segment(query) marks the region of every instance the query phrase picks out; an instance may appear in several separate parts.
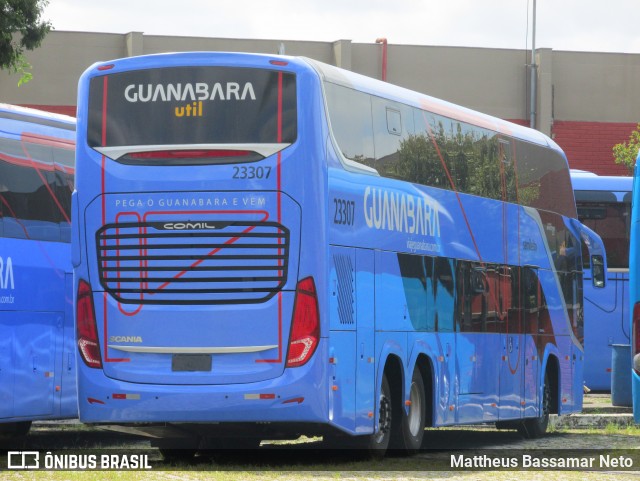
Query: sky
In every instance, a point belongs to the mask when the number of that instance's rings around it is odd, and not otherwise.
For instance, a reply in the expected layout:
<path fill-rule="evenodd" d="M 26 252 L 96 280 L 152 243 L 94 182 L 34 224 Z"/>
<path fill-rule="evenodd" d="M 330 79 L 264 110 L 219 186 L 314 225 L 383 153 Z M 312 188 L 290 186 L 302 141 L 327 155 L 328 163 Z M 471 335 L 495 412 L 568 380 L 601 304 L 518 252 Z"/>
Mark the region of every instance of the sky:
<path fill-rule="evenodd" d="M 359 43 L 374 43 L 377 38 L 385 36 L 390 44 L 435 45 L 518 49 L 531 49 L 533 0 L 132 0 L 50 0 L 43 15 L 56 30 L 94 32 L 126 33 L 132 31 L 153 35 L 316 41 L 329 42 L 344 39 Z M 640 0 L 537 0 L 536 47 L 556 50 L 640 53 Z"/>

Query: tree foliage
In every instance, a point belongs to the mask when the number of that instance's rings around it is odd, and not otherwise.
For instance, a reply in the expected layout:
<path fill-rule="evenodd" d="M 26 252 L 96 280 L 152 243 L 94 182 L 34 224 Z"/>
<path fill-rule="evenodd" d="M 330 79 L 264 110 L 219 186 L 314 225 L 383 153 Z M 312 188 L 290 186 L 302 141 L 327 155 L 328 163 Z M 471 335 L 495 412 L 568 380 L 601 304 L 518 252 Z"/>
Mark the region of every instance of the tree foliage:
<path fill-rule="evenodd" d="M 621 164 L 627 166 L 632 173 L 633 171 L 640 148 L 640 122 L 631 134 L 628 141 L 614 145 L 613 150 L 614 160 L 616 164 Z"/>
<path fill-rule="evenodd" d="M 6 69 L 13 73 L 21 75 L 18 86 L 32 79 L 32 74 L 27 70 L 31 67 L 24 56 L 24 50 L 32 50 L 40 46 L 42 41 L 51 28 L 51 24 L 41 19 L 42 13 L 49 0 L 0 0 L 0 69 Z"/>

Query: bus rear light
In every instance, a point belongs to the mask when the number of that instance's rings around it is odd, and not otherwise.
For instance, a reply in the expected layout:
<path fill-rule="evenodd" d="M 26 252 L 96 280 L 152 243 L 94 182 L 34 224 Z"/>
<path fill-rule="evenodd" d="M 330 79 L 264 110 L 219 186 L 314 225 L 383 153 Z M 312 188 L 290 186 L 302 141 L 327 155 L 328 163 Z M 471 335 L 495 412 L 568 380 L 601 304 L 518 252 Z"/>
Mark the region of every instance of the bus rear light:
<path fill-rule="evenodd" d="M 113 393 L 111 397 L 115 400 L 140 400 L 140 394 L 136 394 L 118 393 Z"/>
<path fill-rule="evenodd" d="M 315 351 L 320 339 L 320 324 L 317 294 L 314 281 L 311 276 L 300 281 L 297 286 L 296 293 L 288 352 L 286 364 L 287 367 L 296 367 L 304 365 L 311 358 Z"/>
<path fill-rule="evenodd" d="M 633 368 L 638 375 L 640 375 L 640 301 L 634 305 L 633 311 L 632 324 L 632 361 Z"/>
<path fill-rule="evenodd" d="M 76 318 L 77 328 L 77 341 L 80 354 L 86 365 L 91 368 L 101 368 L 102 364 L 96 325 L 95 311 L 93 303 L 91 286 L 86 281 L 80 280 L 78 285 Z"/>
<path fill-rule="evenodd" d="M 276 398 L 276 394 L 274 393 L 252 393 L 248 394 L 244 394 L 244 399 L 247 400 L 272 400 Z"/>

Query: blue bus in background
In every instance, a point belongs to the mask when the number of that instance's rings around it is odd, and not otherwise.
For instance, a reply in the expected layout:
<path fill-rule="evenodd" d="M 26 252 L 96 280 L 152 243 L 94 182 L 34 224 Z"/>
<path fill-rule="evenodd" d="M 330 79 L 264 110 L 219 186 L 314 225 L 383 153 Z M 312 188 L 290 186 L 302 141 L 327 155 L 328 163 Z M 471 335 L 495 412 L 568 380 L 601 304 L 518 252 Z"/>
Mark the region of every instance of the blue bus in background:
<path fill-rule="evenodd" d="M 632 368 L 631 372 L 632 384 L 632 401 L 634 418 L 636 423 L 640 425 L 640 277 L 640 253 L 638 247 L 640 240 L 640 209 L 636 208 L 640 203 L 640 185 L 638 184 L 640 176 L 640 154 L 639 152 L 634 171 L 634 176 L 632 196 L 632 206 L 636 207 L 632 212 L 629 259 L 630 295 L 631 321 L 630 325 L 631 337 L 631 344 Z"/>
<path fill-rule="evenodd" d="M 74 179 L 75 119 L 35 110 L 0 104 L 0 437 L 26 435 L 33 420 L 77 417 L 76 354 L 73 316 L 70 229 L 71 201 Z"/>
<path fill-rule="evenodd" d="M 74 194 L 72 249 L 79 360 L 79 409 L 81 421 L 151 436 L 166 454 L 177 445 L 190 454 L 204 447 L 256 447 L 263 440 L 320 434 L 334 446 L 359 446 L 379 454 L 390 448 L 410 452 L 420 448 L 425 427 L 489 422 L 533 438 L 545 433 L 550 413 L 580 412 L 583 392 L 583 243 L 591 249 L 588 255 L 603 255 L 600 239 L 579 223 L 566 159 L 560 148 L 544 134 L 427 96 L 308 59 L 265 55 L 202 52 L 145 56 L 95 64 L 84 73 L 79 84 L 77 147 L 77 190 Z"/>
<path fill-rule="evenodd" d="M 584 375 L 585 385 L 592 390 L 603 391 L 611 391 L 611 378 L 612 344 L 630 344 L 629 313 L 629 240 L 631 220 L 631 194 L 633 181 L 633 177 L 611 176 L 601 176 L 588 172 L 571 170 L 571 175 L 579 220 L 598 234 L 604 243 L 607 257 L 607 272 L 604 289 L 596 288 L 592 281 L 590 260 L 585 258 L 584 270 L 585 274 L 584 295 L 585 331 L 585 358 Z"/>

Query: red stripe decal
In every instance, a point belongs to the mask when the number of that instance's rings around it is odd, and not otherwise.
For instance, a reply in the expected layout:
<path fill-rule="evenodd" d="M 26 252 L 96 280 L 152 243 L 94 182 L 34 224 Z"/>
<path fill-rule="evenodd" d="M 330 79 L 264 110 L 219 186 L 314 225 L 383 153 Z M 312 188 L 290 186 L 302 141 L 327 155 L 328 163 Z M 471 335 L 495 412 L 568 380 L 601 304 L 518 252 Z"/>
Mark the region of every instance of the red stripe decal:
<path fill-rule="evenodd" d="M 110 358 L 107 344 L 108 334 L 108 320 L 107 297 L 107 293 L 103 292 L 103 326 L 105 362 L 130 362 L 129 358 Z M 104 76 L 103 81 L 102 123 L 102 138 L 101 136 L 102 145 L 106 146 L 107 115 L 108 81 L 108 76 Z M 106 157 L 102 154 L 101 161 L 101 186 L 102 208 L 102 225 L 106 225 L 106 200 L 105 196 L 106 188 L 106 174 L 105 169 Z M 106 243 L 103 239 L 102 243 L 103 247 Z M 103 265 L 106 266 L 106 261 Z"/>

